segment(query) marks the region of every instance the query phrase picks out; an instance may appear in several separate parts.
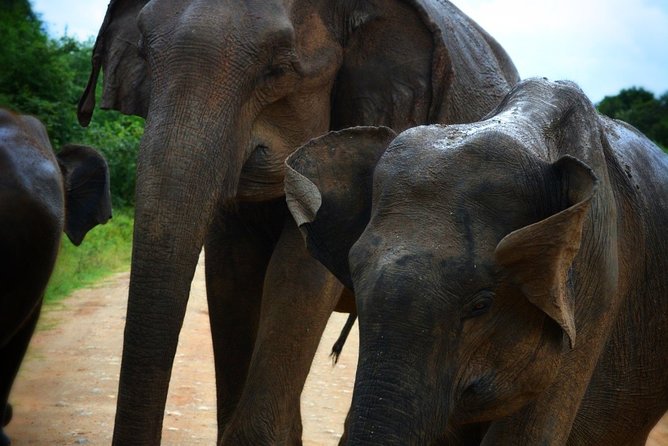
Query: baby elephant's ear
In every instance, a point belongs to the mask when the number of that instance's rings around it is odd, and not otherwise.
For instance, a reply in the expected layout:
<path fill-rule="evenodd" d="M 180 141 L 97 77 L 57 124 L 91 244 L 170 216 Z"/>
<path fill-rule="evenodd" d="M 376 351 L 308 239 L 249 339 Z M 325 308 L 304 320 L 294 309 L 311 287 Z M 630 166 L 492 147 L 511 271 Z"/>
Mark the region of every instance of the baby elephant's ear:
<path fill-rule="evenodd" d="M 574 304 L 567 285 L 568 272 L 580 248 L 584 223 L 597 187 L 597 179 L 590 167 L 570 156 L 564 156 L 552 165 L 556 180 L 551 189 L 559 194 L 567 193 L 566 207 L 542 220 L 514 231 L 504 237 L 498 244 L 495 251 L 496 261 L 509 273 L 511 278 L 521 289 L 527 299 L 559 324 L 569 339 L 571 348 L 575 347 L 576 333 Z"/>
<path fill-rule="evenodd" d="M 65 232 L 72 243 L 77 246 L 82 242 L 87 232 L 97 225 L 106 223 L 110 219 L 112 214 L 110 194 L 110 183 L 108 166 L 105 159 L 95 150 L 89 147 L 77 145 L 65 145 L 57 155 L 58 162 L 63 176 L 63 180 L 65 196 Z"/>
<path fill-rule="evenodd" d="M 348 264 L 348 251 L 361 234 L 369 221 L 372 195 L 373 170 L 386 148 L 396 135 L 391 129 L 383 127 L 356 127 L 339 131 L 334 131 L 311 141 L 293 153 L 286 161 L 285 189 L 288 206 L 304 237 L 309 252 L 352 290 L 352 285 Z"/>

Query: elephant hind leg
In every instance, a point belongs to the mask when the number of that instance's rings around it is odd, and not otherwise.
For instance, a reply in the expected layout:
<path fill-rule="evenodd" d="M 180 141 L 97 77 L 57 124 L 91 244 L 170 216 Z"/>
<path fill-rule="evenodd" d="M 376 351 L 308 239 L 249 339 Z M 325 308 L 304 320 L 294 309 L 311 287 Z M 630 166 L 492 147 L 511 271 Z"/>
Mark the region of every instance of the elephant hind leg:
<path fill-rule="evenodd" d="M 240 204 L 235 210 L 221 210 L 214 221 L 205 244 L 206 285 L 216 373 L 218 434 L 219 441 L 237 405 L 243 389 L 256 338 L 265 273 L 275 242 L 280 233 L 280 228 L 257 228 L 258 216 L 268 214 L 262 221 L 272 221 L 274 211 L 272 205 Z M 277 220 L 282 223 L 282 213 Z"/>

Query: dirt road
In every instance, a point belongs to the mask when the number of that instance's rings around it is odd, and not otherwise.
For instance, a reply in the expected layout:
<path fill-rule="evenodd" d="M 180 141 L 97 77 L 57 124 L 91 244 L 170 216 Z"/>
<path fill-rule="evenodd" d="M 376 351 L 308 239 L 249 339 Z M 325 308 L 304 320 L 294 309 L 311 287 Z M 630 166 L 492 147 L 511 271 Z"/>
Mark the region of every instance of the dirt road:
<path fill-rule="evenodd" d="M 6 429 L 15 446 L 106 445 L 110 444 L 114 417 L 129 275 L 124 273 L 103 282 L 94 288 L 77 292 L 61 304 L 49 307 L 43 314 L 11 396 L 14 407 L 14 419 Z M 214 445 L 216 437 L 214 372 L 206 302 L 203 269 L 198 267 L 176 357 L 164 423 L 163 445 Z M 302 400 L 305 445 L 317 446 L 337 444 L 351 399 L 357 352 L 357 331 L 356 326 L 337 365 L 333 367 L 328 353 L 346 319 L 346 315 L 335 313 L 330 320 L 307 381 Z"/>
<path fill-rule="evenodd" d="M 61 304 L 49 307 L 44 313 L 11 396 L 14 407 L 14 419 L 7 429 L 14 446 L 110 445 L 115 406 L 129 274 L 125 273 L 113 277 L 94 288 L 77 292 Z M 215 394 L 212 349 L 208 327 L 203 268 L 199 268 L 194 280 L 190 302 L 177 353 L 167 405 L 163 436 L 163 445 L 215 445 Z M 357 351 L 357 327 L 352 333 L 337 366 L 332 367 L 328 354 L 345 320 L 345 315 L 333 314 L 313 364 L 302 398 L 302 405 L 305 446 L 337 445 L 351 398 Z M 650 443 L 654 446 L 668 446 L 668 429 L 664 429 L 662 442 Z"/>

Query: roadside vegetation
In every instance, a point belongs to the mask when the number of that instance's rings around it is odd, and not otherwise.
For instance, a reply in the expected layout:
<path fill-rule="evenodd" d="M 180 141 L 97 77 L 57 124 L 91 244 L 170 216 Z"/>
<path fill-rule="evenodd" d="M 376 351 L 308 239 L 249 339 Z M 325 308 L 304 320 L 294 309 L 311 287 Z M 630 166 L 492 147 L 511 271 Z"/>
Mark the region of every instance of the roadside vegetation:
<path fill-rule="evenodd" d="M 75 249 L 64 236 L 58 262 L 47 291 L 47 301 L 54 301 L 83 286 L 88 286 L 114 272 L 129 268 L 133 219 L 136 155 L 144 124 L 141 118 L 124 116 L 116 112 L 96 110 L 89 128 L 81 128 L 76 117 L 77 102 L 88 79 L 93 41 L 80 42 L 70 37 L 52 38 L 46 32 L 41 18 L 33 12 L 29 0 L 1 0 L 0 6 L 0 106 L 38 117 L 46 126 L 55 149 L 66 143 L 77 143 L 93 146 L 104 154 L 110 167 L 112 200 L 114 207 L 114 217 L 110 222 L 91 231 L 81 246 Z M 668 145 L 668 91 L 658 98 L 642 88 L 634 87 L 603 99 L 597 106 L 602 113 L 629 122 L 666 149 Z M 96 102 L 100 103 L 101 88 L 98 87 Z"/>
<path fill-rule="evenodd" d="M 127 208 L 114 211 L 113 219 L 103 226 L 98 226 L 88 233 L 85 240 L 79 247 L 74 247 L 64 235 L 61 245 L 58 259 L 52 276 L 46 291 L 46 303 L 55 302 L 68 295 L 74 290 L 93 285 L 98 281 L 113 273 L 127 270 L 130 264 L 133 221 L 132 209 Z"/>

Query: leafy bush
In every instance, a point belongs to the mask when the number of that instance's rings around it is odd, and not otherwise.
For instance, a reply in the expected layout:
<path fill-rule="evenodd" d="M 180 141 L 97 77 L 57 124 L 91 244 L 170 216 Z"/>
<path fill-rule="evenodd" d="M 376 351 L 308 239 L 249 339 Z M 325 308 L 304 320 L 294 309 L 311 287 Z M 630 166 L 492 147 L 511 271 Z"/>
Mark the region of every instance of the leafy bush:
<path fill-rule="evenodd" d="M 134 195 L 136 180 L 136 160 L 139 141 L 143 133 L 143 122 L 142 118 L 124 116 L 112 111 L 97 111 L 94 119 L 84 134 L 80 137 L 79 142 L 97 148 L 104 154 L 110 169 L 111 183 L 111 190 L 113 205 L 122 207 L 134 205 Z"/>
<path fill-rule="evenodd" d="M 597 106 L 600 112 L 613 118 L 627 122 L 635 127 L 666 150 L 668 146 L 668 92 L 664 93 L 661 97 L 655 98 L 654 94 L 642 88 L 634 87 L 619 91 L 617 95 L 605 97 Z"/>
<path fill-rule="evenodd" d="M 74 290 L 91 285 L 112 273 L 127 270 L 130 266 L 133 223 L 133 211 L 128 208 L 114 211 L 114 216 L 106 225 L 98 226 L 89 232 L 81 245 L 77 247 L 71 244 L 67 237 L 63 236 L 58 259 L 46 291 L 45 300 L 52 303 L 68 295 Z"/>

